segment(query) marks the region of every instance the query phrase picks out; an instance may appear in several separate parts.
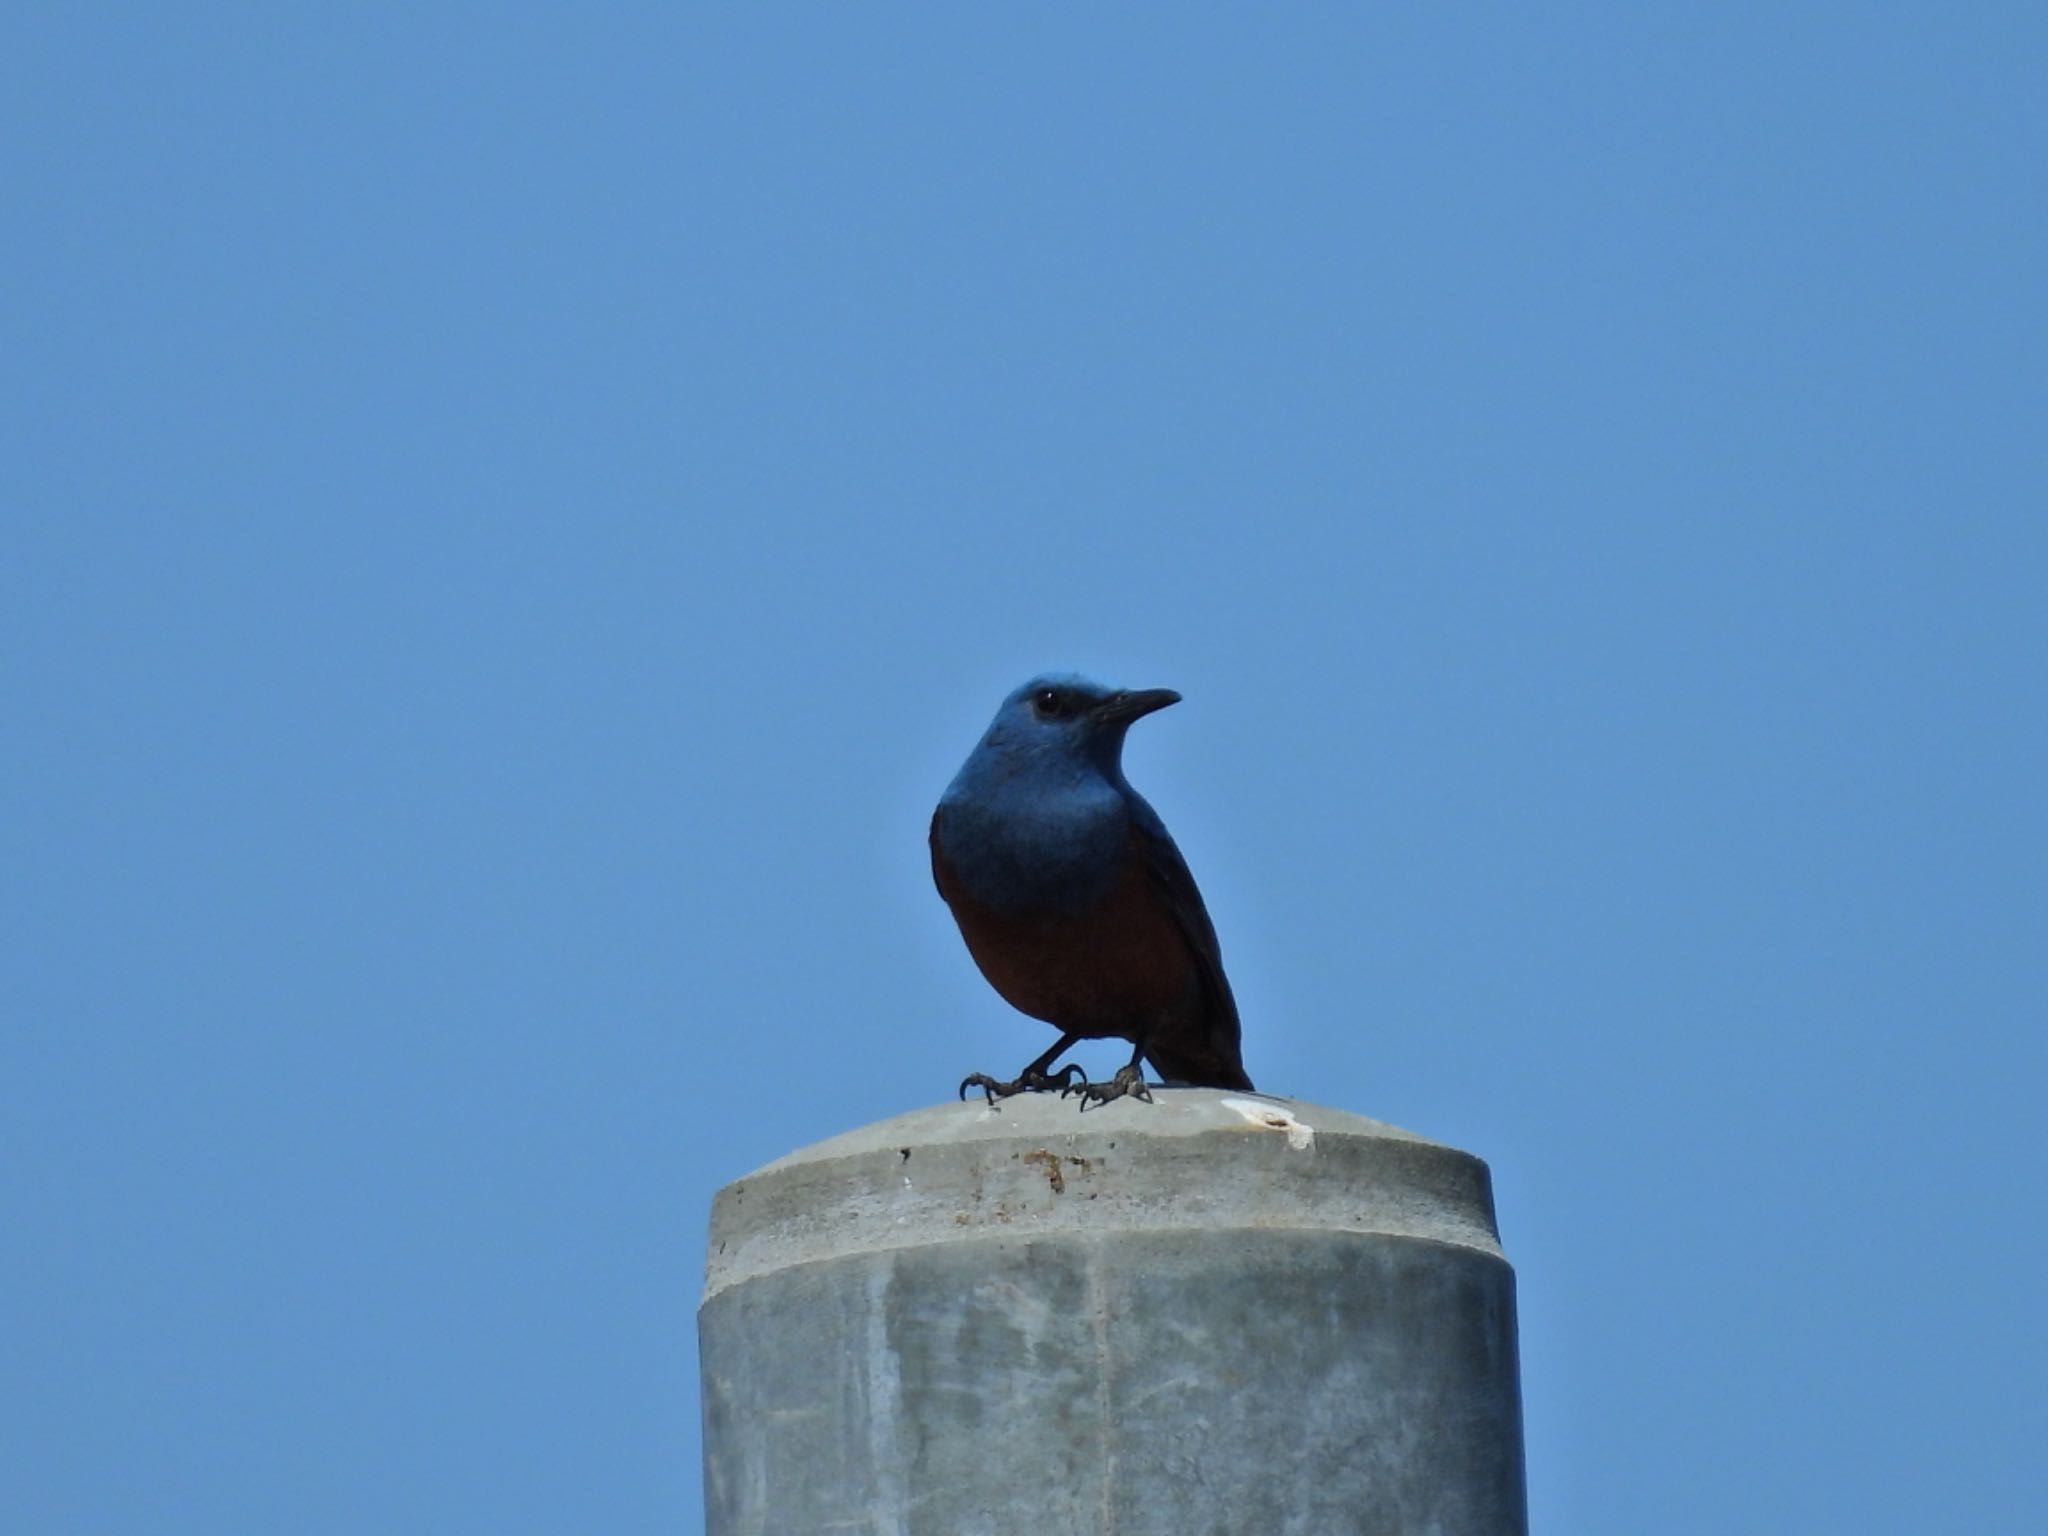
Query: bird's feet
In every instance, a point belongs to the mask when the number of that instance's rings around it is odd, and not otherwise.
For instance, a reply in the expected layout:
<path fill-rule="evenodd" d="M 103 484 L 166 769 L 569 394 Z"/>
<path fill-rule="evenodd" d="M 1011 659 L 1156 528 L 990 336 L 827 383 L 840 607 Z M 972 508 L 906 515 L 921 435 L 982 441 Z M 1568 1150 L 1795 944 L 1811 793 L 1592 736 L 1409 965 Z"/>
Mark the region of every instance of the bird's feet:
<path fill-rule="evenodd" d="M 1072 1094 L 1081 1097 L 1080 1111 L 1085 1113 L 1092 1105 L 1102 1105 L 1122 1097 L 1132 1097 L 1150 1104 L 1152 1096 L 1139 1068 L 1133 1063 L 1120 1068 L 1106 1083 L 1092 1083 L 1085 1080 L 1073 1086 L 1062 1086 L 1062 1098 Z"/>
<path fill-rule="evenodd" d="M 958 1095 L 963 1101 L 972 1089 L 983 1090 L 988 1105 L 992 1106 L 999 1101 L 1027 1091 L 1047 1092 L 1057 1090 L 1064 1096 L 1069 1092 L 1087 1088 L 1088 1081 L 1084 1070 L 1077 1064 L 1070 1063 L 1052 1074 L 1029 1066 L 1013 1080 L 1002 1081 L 983 1073 L 972 1073 L 961 1082 Z"/>

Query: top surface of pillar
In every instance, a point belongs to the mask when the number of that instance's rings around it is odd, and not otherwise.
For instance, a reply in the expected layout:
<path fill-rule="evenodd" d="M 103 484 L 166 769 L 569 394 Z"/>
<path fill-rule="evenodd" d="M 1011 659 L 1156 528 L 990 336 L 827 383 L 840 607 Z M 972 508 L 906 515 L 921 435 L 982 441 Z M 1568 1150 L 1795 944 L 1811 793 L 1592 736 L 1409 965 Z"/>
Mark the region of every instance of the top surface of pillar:
<path fill-rule="evenodd" d="M 1448 1243 L 1501 1257 L 1487 1169 L 1477 1157 L 1361 1116 L 1273 1096 L 1208 1089 L 1153 1089 L 1154 1102 L 1118 1101 L 1082 1113 L 1073 1099 L 1031 1092 L 990 1107 L 978 1099 L 917 1110 L 801 1148 L 724 1188 L 714 1201 L 705 1298 L 753 1277 L 796 1265 L 886 1249 L 992 1238 L 1040 1238 L 1138 1230 L 1251 1229 L 1350 1231 Z"/>

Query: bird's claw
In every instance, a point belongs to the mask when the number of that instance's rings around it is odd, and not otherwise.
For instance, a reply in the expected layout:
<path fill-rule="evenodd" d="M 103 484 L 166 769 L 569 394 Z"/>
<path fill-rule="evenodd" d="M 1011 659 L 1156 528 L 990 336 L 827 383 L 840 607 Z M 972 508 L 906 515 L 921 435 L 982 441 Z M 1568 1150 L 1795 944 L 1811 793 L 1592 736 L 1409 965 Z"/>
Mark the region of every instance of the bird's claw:
<path fill-rule="evenodd" d="M 959 1098 L 965 1101 L 971 1088 L 984 1091 L 987 1104 L 992 1107 L 999 1101 L 1027 1091 L 1047 1092 L 1058 1090 L 1064 1098 L 1067 1093 L 1080 1090 L 1088 1086 L 1087 1074 L 1078 1064 L 1070 1063 L 1053 1073 L 1027 1069 L 1015 1079 L 1004 1082 L 984 1073 L 971 1073 L 960 1083 Z"/>
<path fill-rule="evenodd" d="M 1102 1105 L 1122 1097 L 1132 1097 L 1147 1103 L 1153 1102 L 1151 1093 L 1138 1068 L 1128 1064 L 1121 1068 L 1105 1083 L 1092 1083 L 1085 1080 L 1077 1085 L 1061 1087 L 1062 1098 L 1072 1094 L 1081 1098 L 1080 1111 L 1085 1113 L 1091 1105 Z"/>

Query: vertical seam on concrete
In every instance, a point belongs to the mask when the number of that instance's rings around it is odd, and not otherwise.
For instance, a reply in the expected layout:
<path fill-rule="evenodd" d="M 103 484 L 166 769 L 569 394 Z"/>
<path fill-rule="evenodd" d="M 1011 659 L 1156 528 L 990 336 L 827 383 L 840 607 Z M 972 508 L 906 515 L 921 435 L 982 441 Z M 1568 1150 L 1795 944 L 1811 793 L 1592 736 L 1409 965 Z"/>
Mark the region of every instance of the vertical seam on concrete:
<path fill-rule="evenodd" d="M 1112 1412 L 1112 1375 L 1114 1359 L 1109 1340 L 1109 1304 L 1103 1239 L 1098 1239 L 1089 1245 L 1088 1260 L 1090 1305 L 1094 1346 L 1097 1358 L 1097 1404 L 1099 1432 L 1103 1449 L 1100 1529 L 1104 1536 L 1113 1536 L 1117 1526 L 1115 1496 L 1118 1457 L 1115 1422 Z"/>
<path fill-rule="evenodd" d="M 867 1279 L 867 1331 L 863 1382 L 876 1501 L 871 1513 L 877 1536 L 903 1536 L 909 1512 L 908 1480 L 898 1433 L 902 1418 L 901 1366 L 888 1333 L 888 1290 L 894 1274 L 886 1265 L 874 1265 Z"/>

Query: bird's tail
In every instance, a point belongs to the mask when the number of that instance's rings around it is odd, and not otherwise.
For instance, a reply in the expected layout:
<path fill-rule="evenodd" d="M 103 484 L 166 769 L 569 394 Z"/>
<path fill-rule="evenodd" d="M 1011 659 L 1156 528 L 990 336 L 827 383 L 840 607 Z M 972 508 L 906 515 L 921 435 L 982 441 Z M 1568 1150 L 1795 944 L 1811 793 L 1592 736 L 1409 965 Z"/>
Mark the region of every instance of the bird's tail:
<path fill-rule="evenodd" d="M 1248 1092 L 1257 1091 L 1235 1052 L 1227 1054 L 1215 1047 L 1190 1049 L 1178 1041 L 1175 1046 L 1146 1049 L 1145 1055 L 1166 1086 L 1183 1087 L 1206 1087 Z"/>

